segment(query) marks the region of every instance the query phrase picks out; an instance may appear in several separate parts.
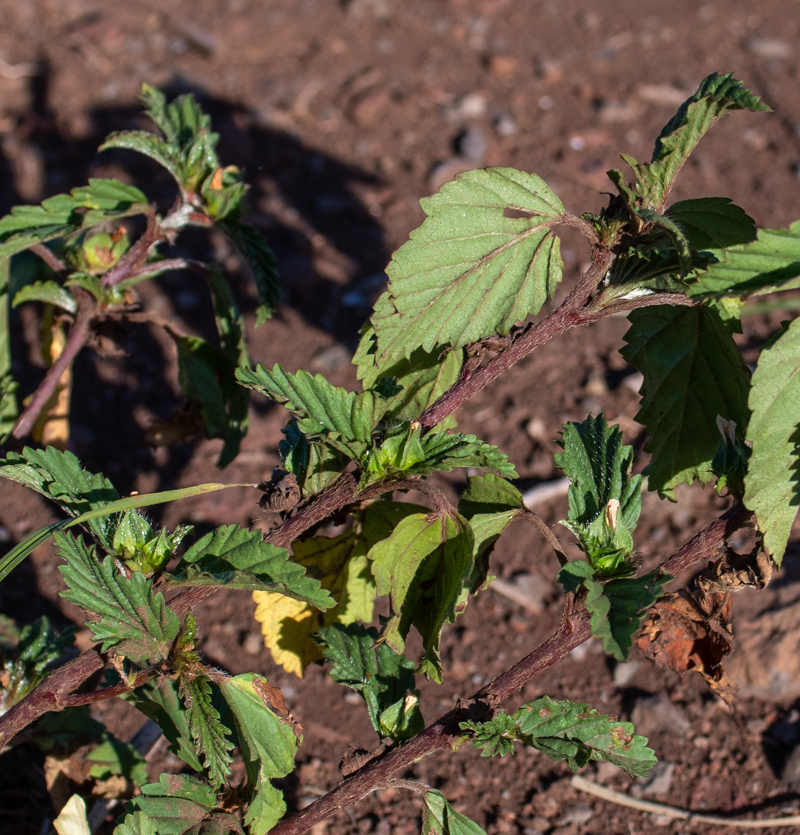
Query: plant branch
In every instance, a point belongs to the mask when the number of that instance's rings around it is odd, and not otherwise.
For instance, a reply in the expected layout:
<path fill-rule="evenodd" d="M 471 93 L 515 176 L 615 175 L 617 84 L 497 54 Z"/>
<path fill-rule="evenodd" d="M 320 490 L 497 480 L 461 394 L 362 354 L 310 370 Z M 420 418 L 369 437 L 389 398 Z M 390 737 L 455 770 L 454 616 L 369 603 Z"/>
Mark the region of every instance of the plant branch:
<path fill-rule="evenodd" d="M 145 231 L 119 260 L 116 265 L 106 272 L 103 277 L 102 283 L 105 288 L 111 288 L 142 271 L 149 253 L 152 248 L 166 238 L 158 223 L 154 209 L 151 207 L 147 217 L 147 226 Z"/>
<path fill-rule="evenodd" d="M 396 773 L 409 767 L 418 760 L 438 750 L 451 750 L 463 736 L 458 724 L 469 717 L 469 705 L 479 704 L 493 708 L 525 685 L 537 675 L 558 662 L 591 636 L 589 615 L 583 608 L 573 608 L 573 598 L 568 596 L 561 622 L 556 632 L 538 648 L 477 692 L 467 704 L 467 708 L 460 707 L 448 712 L 419 735 L 402 746 L 389 749 L 371 761 L 325 796 L 281 822 L 271 830 L 271 835 L 300 835 L 346 806 L 351 806 L 388 781 Z M 751 515 L 742 505 L 735 505 L 713 522 L 674 554 L 662 563 L 662 569 L 673 574 L 704 558 L 713 558 L 728 536 L 736 529 L 747 523 Z"/>
<path fill-rule="evenodd" d="M 62 351 L 47 371 L 44 378 L 32 396 L 30 401 L 14 425 L 11 437 L 18 441 L 28 436 L 40 414 L 56 390 L 62 375 L 70 366 L 77 355 L 88 341 L 91 333 L 91 326 L 95 313 L 95 306 L 93 298 L 88 292 L 76 287 L 73 292 L 78 304 L 78 308 Z"/>
<path fill-rule="evenodd" d="M 16 734 L 48 712 L 61 710 L 69 706 L 66 702 L 83 683 L 93 675 L 103 669 L 106 660 L 95 649 L 89 649 L 76 658 L 55 670 L 25 698 L 0 717 L 0 751 L 4 748 Z"/>

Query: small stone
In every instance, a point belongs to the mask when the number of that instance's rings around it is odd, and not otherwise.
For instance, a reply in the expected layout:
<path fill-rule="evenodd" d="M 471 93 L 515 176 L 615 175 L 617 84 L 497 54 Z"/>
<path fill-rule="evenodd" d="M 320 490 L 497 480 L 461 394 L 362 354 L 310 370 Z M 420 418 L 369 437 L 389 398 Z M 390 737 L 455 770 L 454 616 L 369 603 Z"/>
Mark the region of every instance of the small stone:
<path fill-rule="evenodd" d="M 648 737 L 659 732 L 668 732 L 672 737 L 686 734 L 690 727 L 690 723 L 684 712 L 678 707 L 664 693 L 640 699 L 637 701 L 631 714 L 631 720 L 634 724 L 637 733 Z"/>
<path fill-rule="evenodd" d="M 614 669 L 613 676 L 613 683 L 618 687 L 626 687 L 632 680 L 642 665 L 639 661 L 629 661 L 631 662 L 618 663 Z"/>
<path fill-rule="evenodd" d="M 250 655 L 258 655 L 264 647 L 264 643 L 263 638 L 260 633 L 254 633 L 248 633 L 243 643 L 243 648 L 244 652 Z"/>
<path fill-rule="evenodd" d="M 490 72 L 497 77 L 508 78 L 516 74 L 518 70 L 518 62 L 515 57 L 508 55 L 494 55 L 489 59 L 488 66 Z"/>
<path fill-rule="evenodd" d="M 768 60 L 777 60 L 789 58 L 792 53 L 791 46 L 786 42 L 778 39 L 770 38 L 752 38 L 745 41 L 743 45 L 746 51 L 756 54 Z"/>
<path fill-rule="evenodd" d="M 487 101 L 485 96 L 480 93 L 467 93 L 457 99 L 451 111 L 452 117 L 457 120 L 463 120 L 480 119 L 485 115 L 487 106 Z"/>
<path fill-rule="evenodd" d="M 675 768 L 675 764 L 663 761 L 659 761 L 650 771 L 646 783 L 642 788 L 642 795 L 649 796 L 662 796 L 667 795 L 670 789 Z"/>
<path fill-rule="evenodd" d="M 349 364 L 351 360 L 351 354 L 343 345 L 336 344 L 322 350 L 313 357 L 310 364 L 312 370 L 322 373 L 327 373 L 335 371 Z"/>
<path fill-rule="evenodd" d="M 459 154 L 466 160 L 470 161 L 479 167 L 484 164 L 486 155 L 488 148 L 488 141 L 483 131 L 478 127 L 473 125 L 465 129 L 458 137 L 456 141 L 456 147 Z"/>
<path fill-rule="evenodd" d="M 514 136 L 519 130 L 517 122 L 510 114 L 502 113 L 494 120 L 494 127 L 498 135 L 504 137 Z"/>
<path fill-rule="evenodd" d="M 577 803 L 566 808 L 563 816 L 558 822 L 558 826 L 564 826 L 570 824 L 575 824 L 580 825 L 588 822 L 593 817 L 594 813 L 592 807 L 585 803 Z"/>

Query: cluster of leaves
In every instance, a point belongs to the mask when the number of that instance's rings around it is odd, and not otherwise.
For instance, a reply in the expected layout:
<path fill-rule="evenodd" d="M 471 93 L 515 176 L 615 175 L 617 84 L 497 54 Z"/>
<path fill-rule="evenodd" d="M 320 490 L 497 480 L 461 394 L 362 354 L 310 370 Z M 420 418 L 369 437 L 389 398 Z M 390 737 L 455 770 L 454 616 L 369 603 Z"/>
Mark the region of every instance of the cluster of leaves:
<path fill-rule="evenodd" d="M 0 278 L 0 293 L 15 306 L 30 302 L 43 303 L 42 340 L 50 365 L 57 363 L 82 314 L 95 323 L 110 317 L 126 317 L 140 304 L 135 285 L 171 269 L 190 268 L 203 273 L 211 296 L 218 334 L 218 346 L 164 324 L 177 349 L 180 387 L 197 416 L 189 428 L 225 440 L 218 464 L 223 467 L 236 456 L 248 422 L 248 395 L 234 380 L 235 369 L 248 366 L 243 320 L 233 300 L 228 283 L 217 265 L 164 258 L 159 248 L 174 241 L 180 230 L 193 226 L 218 230 L 238 249 L 254 278 L 259 300 L 257 321 L 266 321 L 279 296 L 275 258 L 255 228 L 240 219 L 246 188 L 235 166 L 222 167 L 215 152 L 219 137 L 211 131 L 209 118 L 189 95 L 168 104 L 162 93 L 145 85 L 141 96 L 146 112 L 161 135 L 143 131 L 125 131 L 111 135 L 99 149 L 130 149 L 148 156 L 166 168 L 175 179 L 181 196 L 167 216 L 161 218 L 140 189 L 111 179 L 95 179 L 67 194 L 50 197 L 37 206 L 16 206 L 0 222 L 0 261 L 5 265 L 10 257 L 30 248 L 44 260 L 33 269 L 21 266 Z M 18 412 L 11 369 L 7 310 L 5 304 L 0 325 L 0 436 L 6 437 L 15 430 Z M 57 407 L 69 402 L 69 369 L 60 369 L 61 399 L 43 405 L 32 435 L 65 445 L 69 426 L 56 423 Z M 139 215 L 147 219 L 147 228 L 133 242 L 129 236 L 138 228 L 129 221 Z"/>
<path fill-rule="evenodd" d="M 283 465 L 306 504 L 350 480 L 349 524 L 333 537 L 317 532 L 293 542 L 292 554 L 237 526 L 221 526 L 178 553 L 189 530 L 159 531 L 139 509 L 225 484 L 122 499 L 106 478 L 84 472 L 75 456 L 50 450 L 7 454 L 0 472 L 57 502 L 70 518 L 30 535 L 0 561 L 0 580 L 39 544 L 54 535 L 69 601 L 85 609 L 93 639 L 116 659 L 113 683 L 127 685 L 126 699 L 159 724 L 174 753 L 202 777 L 164 775 L 130 802 L 116 834 L 242 830 L 234 808 L 250 833 L 266 833 L 285 811 L 283 798 L 269 780 L 289 774 L 300 737 L 278 691 L 256 675 L 229 677 L 203 664 L 195 619 L 164 599 L 164 590 L 195 586 L 236 588 L 253 592 L 266 641 L 276 661 L 299 676 L 314 660 L 328 663 L 332 678 L 362 696 L 377 736 L 389 747 L 417 736 L 424 726 L 415 674 L 441 682 L 440 636 L 489 580 L 490 549 L 515 518 L 533 519 L 515 485 L 516 469 L 499 449 L 430 416 L 444 395 L 466 384 L 500 335 L 510 343 L 539 325 L 524 323 L 552 299 L 563 272 L 555 226 L 566 223 L 580 229 L 609 266 L 601 276 L 590 272 L 564 304 L 573 306 L 548 335 L 621 311 L 630 317 L 622 356 L 643 375 L 638 421 L 648 429 L 646 485 L 671 499 L 678 484 L 713 482 L 753 510 L 773 560 L 780 562 L 800 497 L 798 431 L 800 325 L 788 322 L 763 346 L 752 377 L 734 341 L 743 306 L 751 296 L 800 288 L 800 226 L 759 233 L 743 210 L 718 196 L 668 203 L 675 178 L 705 131 L 729 111 L 767 109 L 738 80 L 713 74 L 664 126 L 649 164 L 626 157 L 635 179 L 608 172 L 618 193 L 600 214 L 571 217 L 548 186 L 535 175 L 504 168 L 467 172 L 421 203 L 427 218 L 391 259 L 387 289 L 377 301 L 353 359 L 362 390 L 349 392 L 305 371 L 248 367 L 241 320 L 218 273 L 207 268 L 220 334 L 220 348 L 180 337 L 181 383 L 188 397 L 202 401 L 205 426 L 226 439 L 223 461 L 234 455 L 245 423 L 247 388 L 261 393 L 292 412 L 280 448 Z M 564 425 L 556 462 L 570 480 L 567 527 L 585 557 L 563 564 L 556 579 L 590 617 L 591 629 L 614 658 L 626 659 L 635 634 L 669 578 L 659 570 L 637 576 L 633 535 L 641 508 L 642 475 L 632 475 L 633 451 L 602 415 Z M 131 148 L 155 158 L 174 175 L 181 193 L 180 207 L 159 223 L 162 230 L 215 225 L 267 272 L 255 274 L 263 300 L 270 301 L 271 263 L 239 216 L 244 189 L 235 170 L 218 166 L 208 120 L 188 98 L 168 106 L 160 94 L 146 88 L 144 103 L 161 134 L 119 133 L 103 146 Z M 656 759 L 632 726 L 579 704 L 542 697 L 515 712 L 461 725 L 460 732 L 488 755 L 505 754 L 519 741 L 576 770 L 591 760 L 608 761 L 639 777 Z M 54 240 L 77 241 L 70 263 L 80 264 L 81 286 L 101 305 L 118 305 L 117 293 L 159 268 L 146 260 L 119 282 L 119 267 L 134 250 L 121 235 L 99 238 L 88 218 L 143 211 L 138 191 L 104 183 L 0 220 L 0 245 L 23 248 Z M 424 791 L 423 831 L 444 835 L 482 832 L 435 791 Z M 426 478 L 464 466 L 489 472 L 470 476 L 455 507 Z M 248 780 L 234 790 L 225 786 L 238 750 Z M 434 507 L 393 500 L 392 492 L 417 488 Z M 71 279 L 49 290 L 69 314 Z M 420 659 L 406 657 L 412 626 L 423 639 Z M 376 596 L 389 599 L 379 630 L 372 626 Z M 22 676 L 34 681 L 47 657 L 45 650 Z M 81 524 L 91 542 L 71 532 Z"/>

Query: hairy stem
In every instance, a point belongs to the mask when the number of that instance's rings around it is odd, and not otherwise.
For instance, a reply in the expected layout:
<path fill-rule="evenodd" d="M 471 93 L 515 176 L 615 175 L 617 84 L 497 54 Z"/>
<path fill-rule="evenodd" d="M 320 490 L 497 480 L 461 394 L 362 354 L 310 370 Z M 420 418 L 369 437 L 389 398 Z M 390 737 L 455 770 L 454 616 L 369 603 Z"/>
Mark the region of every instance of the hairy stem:
<path fill-rule="evenodd" d="M 87 342 L 91 333 L 91 326 L 95 313 L 94 299 L 88 292 L 76 287 L 72 291 L 78 303 L 78 307 L 75 318 L 69 330 L 64 349 L 47 371 L 44 378 L 16 422 L 11 435 L 14 440 L 19 441 L 28 436 L 42 411 L 56 390 L 61 377 Z"/>
<path fill-rule="evenodd" d="M 105 662 L 103 657 L 95 649 L 90 649 L 48 675 L 46 679 L 25 698 L 0 717 L 0 751 L 4 748 L 16 734 L 48 712 L 61 710 L 68 706 L 65 702 L 83 683 L 93 675 L 103 669 Z"/>

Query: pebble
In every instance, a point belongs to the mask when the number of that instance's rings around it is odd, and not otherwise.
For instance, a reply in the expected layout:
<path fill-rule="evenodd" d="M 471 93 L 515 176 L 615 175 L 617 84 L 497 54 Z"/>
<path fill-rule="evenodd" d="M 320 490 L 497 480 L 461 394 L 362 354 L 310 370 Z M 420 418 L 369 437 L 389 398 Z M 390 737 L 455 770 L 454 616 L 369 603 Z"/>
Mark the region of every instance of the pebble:
<path fill-rule="evenodd" d="M 629 661 L 631 662 L 618 663 L 614 669 L 613 676 L 613 683 L 618 687 L 626 687 L 632 680 L 642 665 L 639 661 Z"/>
<path fill-rule="evenodd" d="M 350 364 L 351 360 L 351 354 L 344 345 L 336 344 L 322 350 L 313 357 L 310 363 L 311 370 L 325 374 L 326 373 L 333 372 Z"/>
<path fill-rule="evenodd" d="M 502 113 L 494 119 L 494 126 L 495 130 L 499 136 L 506 137 L 512 136 L 518 133 L 519 129 L 517 122 L 509 113 Z"/>
<path fill-rule="evenodd" d="M 685 713 L 664 694 L 659 694 L 639 699 L 636 703 L 630 716 L 637 734 L 649 737 L 658 732 L 666 732 L 673 736 L 683 736 L 690 730 L 690 722 Z"/>
<path fill-rule="evenodd" d="M 676 767 L 674 763 L 663 761 L 659 761 L 651 770 L 648 775 L 646 783 L 640 787 L 636 787 L 635 793 L 645 796 L 650 796 L 654 797 L 667 795 L 670 791 L 673 775 Z"/>
<path fill-rule="evenodd" d="M 475 92 L 465 94 L 458 98 L 450 109 L 448 115 L 452 121 L 471 120 L 479 119 L 485 116 L 487 107 L 487 101 L 485 96 L 480 93 Z"/>
<path fill-rule="evenodd" d="M 754 38 L 745 40 L 744 45 L 745 50 L 768 60 L 779 60 L 791 57 L 792 51 L 790 45 L 786 42 L 778 39 L 770 38 Z"/>
<path fill-rule="evenodd" d="M 456 148 L 461 157 L 473 163 L 480 168 L 485 162 L 486 155 L 488 148 L 488 141 L 483 131 L 475 125 L 471 125 L 459 134 L 456 140 Z"/>
<path fill-rule="evenodd" d="M 585 803 L 577 803 L 566 808 L 564 814 L 558 822 L 558 826 L 564 826 L 570 824 L 575 824 L 580 825 L 588 822 L 594 815 L 592 807 Z"/>

